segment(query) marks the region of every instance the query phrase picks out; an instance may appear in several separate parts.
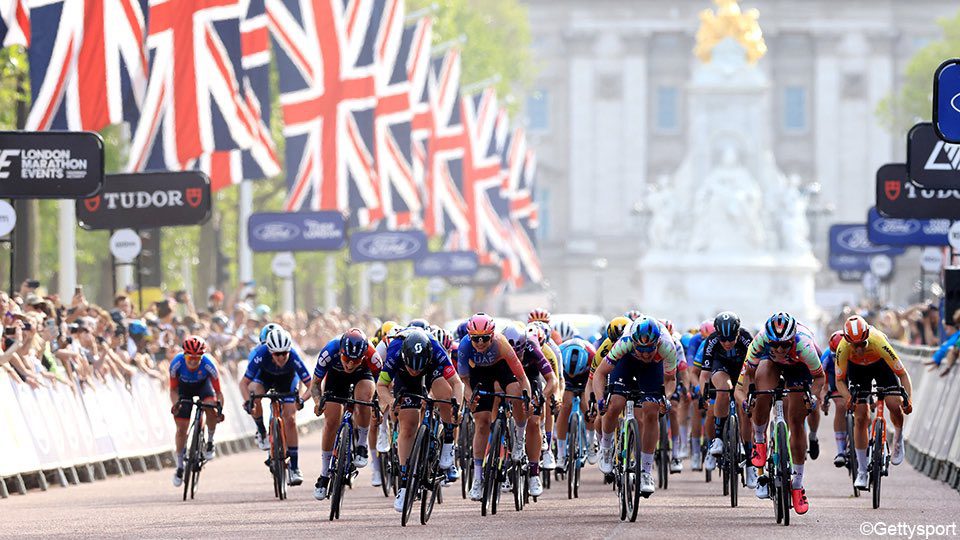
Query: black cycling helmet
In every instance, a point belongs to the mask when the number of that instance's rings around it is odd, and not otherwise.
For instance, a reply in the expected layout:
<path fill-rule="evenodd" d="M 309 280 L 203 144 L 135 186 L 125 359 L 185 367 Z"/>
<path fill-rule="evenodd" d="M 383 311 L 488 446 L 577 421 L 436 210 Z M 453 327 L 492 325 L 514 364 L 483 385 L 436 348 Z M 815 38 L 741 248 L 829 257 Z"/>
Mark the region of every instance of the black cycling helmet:
<path fill-rule="evenodd" d="M 418 373 L 424 370 L 433 353 L 432 340 L 425 331 L 418 328 L 414 328 L 409 330 L 406 334 L 402 336 L 403 341 L 400 352 L 402 360 L 413 371 Z"/>
<path fill-rule="evenodd" d="M 715 330 L 723 341 L 729 341 L 735 339 L 739 332 L 741 325 L 740 318 L 734 313 L 730 311 L 725 311 L 718 314 L 715 319 L 714 324 Z"/>
<path fill-rule="evenodd" d="M 410 327 L 415 327 L 420 328 L 425 330 L 429 329 L 430 325 L 429 322 L 422 318 L 418 318 L 410 321 L 407 326 Z"/>
<path fill-rule="evenodd" d="M 357 360 L 363 357 L 368 348 L 369 344 L 364 332 L 358 328 L 351 328 L 342 335 L 340 344 L 343 354 L 348 358 L 352 360 Z"/>

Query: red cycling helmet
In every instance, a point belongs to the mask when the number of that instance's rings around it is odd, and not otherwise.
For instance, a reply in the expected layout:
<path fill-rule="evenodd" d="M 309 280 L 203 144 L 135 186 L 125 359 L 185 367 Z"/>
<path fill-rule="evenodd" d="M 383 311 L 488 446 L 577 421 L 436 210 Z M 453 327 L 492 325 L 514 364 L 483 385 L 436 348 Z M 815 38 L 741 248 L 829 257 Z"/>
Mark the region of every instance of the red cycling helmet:
<path fill-rule="evenodd" d="M 843 337 L 843 331 L 835 331 L 831 336 L 829 342 L 829 347 L 831 352 L 836 353 L 839 345 Z"/>
<path fill-rule="evenodd" d="M 183 341 L 182 346 L 184 354 L 194 356 L 201 356 L 207 351 L 207 345 L 202 337 L 194 335 L 188 337 Z"/>
<path fill-rule="evenodd" d="M 528 318 L 528 323 L 535 321 L 541 321 L 549 323 L 551 314 L 549 312 L 541 308 L 537 308 L 529 312 Z"/>
<path fill-rule="evenodd" d="M 712 320 L 704 320 L 699 327 L 699 331 L 702 337 L 705 338 L 712 334 L 715 330 L 714 323 Z"/>
<path fill-rule="evenodd" d="M 495 323 L 492 317 L 482 312 L 474 315 L 467 321 L 467 333 L 472 336 L 475 335 L 493 335 L 495 328 Z"/>

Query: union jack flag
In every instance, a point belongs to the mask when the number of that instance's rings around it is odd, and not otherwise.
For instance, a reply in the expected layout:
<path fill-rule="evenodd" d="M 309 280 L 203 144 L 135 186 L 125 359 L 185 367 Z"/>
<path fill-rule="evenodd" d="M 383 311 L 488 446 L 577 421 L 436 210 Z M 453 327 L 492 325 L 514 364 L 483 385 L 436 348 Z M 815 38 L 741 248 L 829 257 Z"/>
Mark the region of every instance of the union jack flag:
<path fill-rule="evenodd" d="M 201 161 L 201 168 L 209 175 L 213 193 L 245 179 L 250 180 L 272 177 L 280 173 L 277 150 L 270 132 L 270 82 L 269 78 L 270 40 L 264 0 L 240 0 L 245 16 L 240 23 L 243 78 L 242 82 L 243 94 L 250 122 L 254 127 L 252 146 L 248 149 L 221 151 L 205 154 Z"/>
<path fill-rule="evenodd" d="M 132 139 L 128 169 L 134 171 L 149 169 L 183 170 L 193 168 L 203 154 L 215 151 L 251 147 L 255 127 L 240 88 L 241 56 L 240 18 L 243 14 L 238 0 L 153 0 L 150 6 L 147 45 L 151 52 L 150 74 L 139 120 Z"/>
<path fill-rule="evenodd" d="M 419 31 L 419 25 L 403 27 L 403 0 L 388 0 L 386 15 L 377 48 L 377 60 L 378 70 L 376 81 L 378 101 L 376 109 L 376 159 L 381 187 L 381 195 L 388 226 L 394 228 L 420 224 L 422 209 L 419 188 L 413 167 L 412 148 L 411 68 L 416 66 L 419 56 L 429 56 L 429 36 Z"/>
<path fill-rule="evenodd" d="M 29 11 L 26 4 L 26 0 L 0 0 L 0 43 L 4 47 L 16 45 L 27 47 L 30 42 L 30 32 Z"/>
<path fill-rule="evenodd" d="M 421 204 L 425 207 L 431 207 L 431 188 L 427 186 L 430 167 L 428 151 L 433 125 L 430 100 L 430 87 L 429 83 L 431 68 L 430 45 L 432 38 L 432 19 L 427 17 L 419 20 L 413 27 L 413 36 L 414 50 L 408 58 L 409 97 L 412 115 L 411 124 L 411 164 L 414 180 L 420 193 Z M 432 221 L 426 210 L 423 217 L 425 226 L 427 220 Z"/>
<path fill-rule="evenodd" d="M 511 228 L 512 242 L 519 259 L 523 279 L 537 283 L 542 281 L 543 274 L 535 240 L 535 231 L 538 226 L 538 207 L 534 200 L 534 186 L 536 171 L 536 157 L 534 151 L 525 148 L 525 140 L 523 145 L 516 145 L 510 154 L 511 170 L 516 166 L 520 173 L 516 186 L 510 189 L 510 217 L 513 224 Z M 522 131 L 518 129 L 514 139 L 525 137 Z"/>
<path fill-rule="evenodd" d="M 30 65 L 32 106 L 25 125 L 27 130 L 69 129 L 76 130 L 100 130 L 108 125 L 135 119 L 138 115 L 147 78 L 147 61 L 144 47 L 147 0 L 42 0 L 31 4 L 28 35 L 22 37 L 31 39 L 28 55 Z M 15 19 L 21 26 L 26 18 L 22 2 L 14 2 Z"/>
<path fill-rule="evenodd" d="M 442 235 L 447 249 L 469 245 L 472 227 L 470 210 L 466 201 L 464 185 L 465 151 L 469 142 L 462 118 L 460 90 L 460 51 L 451 48 L 443 57 L 431 60 L 429 79 L 429 117 L 431 124 L 429 132 L 427 161 L 429 168 L 426 178 L 427 207 L 424 223 L 425 232 L 429 235 Z M 415 124 L 426 116 L 419 112 Z"/>
<path fill-rule="evenodd" d="M 383 216 L 374 158 L 374 115 L 377 102 L 375 88 L 375 44 L 386 0 L 267 0 L 267 11 L 277 48 L 277 62 L 280 78 L 281 103 L 285 125 L 287 181 L 290 190 L 284 209 L 291 211 L 302 209 L 352 211 L 351 222 L 362 225 L 378 222 Z"/>

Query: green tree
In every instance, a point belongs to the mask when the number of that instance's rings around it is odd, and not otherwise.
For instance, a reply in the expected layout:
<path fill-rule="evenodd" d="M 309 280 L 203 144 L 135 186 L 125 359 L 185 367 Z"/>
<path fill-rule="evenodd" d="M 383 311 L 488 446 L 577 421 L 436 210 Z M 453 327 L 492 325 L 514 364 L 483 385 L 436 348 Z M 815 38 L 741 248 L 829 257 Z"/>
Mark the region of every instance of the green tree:
<path fill-rule="evenodd" d="M 960 47 L 960 11 L 952 17 L 942 18 L 937 22 L 942 32 L 941 38 L 928 44 L 915 53 L 906 66 L 902 88 L 897 92 L 884 99 L 878 106 L 878 114 L 882 122 L 894 133 L 904 134 L 917 122 L 930 121 L 932 114 L 932 96 L 934 72 L 943 61 L 956 57 Z"/>

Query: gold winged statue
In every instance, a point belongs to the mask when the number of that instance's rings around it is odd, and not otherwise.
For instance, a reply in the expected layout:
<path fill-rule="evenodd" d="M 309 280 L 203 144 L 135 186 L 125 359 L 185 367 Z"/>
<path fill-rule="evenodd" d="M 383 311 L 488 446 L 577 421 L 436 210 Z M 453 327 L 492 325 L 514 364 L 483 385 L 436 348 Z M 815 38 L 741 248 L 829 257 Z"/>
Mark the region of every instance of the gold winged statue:
<path fill-rule="evenodd" d="M 752 9 L 742 12 L 737 0 L 713 0 L 717 7 L 715 12 L 709 9 L 702 10 L 699 16 L 701 23 L 696 36 L 696 46 L 693 53 L 704 63 L 710 62 L 714 47 L 723 40 L 729 37 L 734 39 L 745 49 L 748 61 L 752 64 L 757 62 L 766 53 L 767 49 L 759 23 L 759 10 Z"/>

